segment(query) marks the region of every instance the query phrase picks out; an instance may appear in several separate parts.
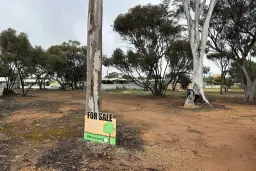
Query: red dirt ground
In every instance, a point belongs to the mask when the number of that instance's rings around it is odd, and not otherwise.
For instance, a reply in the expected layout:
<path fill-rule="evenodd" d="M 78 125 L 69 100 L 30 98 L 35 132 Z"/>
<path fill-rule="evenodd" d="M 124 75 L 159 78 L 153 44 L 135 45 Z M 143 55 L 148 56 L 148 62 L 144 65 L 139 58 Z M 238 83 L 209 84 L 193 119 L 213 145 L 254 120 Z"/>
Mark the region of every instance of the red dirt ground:
<path fill-rule="evenodd" d="M 159 98 L 139 95 L 103 93 L 103 111 L 112 112 L 119 123 L 117 137 L 121 137 L 116 147 L 90 143 L 79 140 L 83 134 L 83 115 L 85 103 L 85 93 L 78 91 L 31 91 L 26 98 L 14 96 L 9 97 L 3 100 L 15 100 L 19 103 L 30 103 L 27 107 L 13 109 L 9 116 L 0 119 L 0 166 L 5 170 L 35 170 L 39 168 L 43 170 L 132 170 L 146 170 L 191 171 L 256 171 L 256 106 L 237 103 L 236 97 L 226 98 L 220 98 L 210 95 L 210 101 L 223 107 L 210 109 L 197 109 L 191 110 L 183 108 L 184 98 L 178 95 Z"/>

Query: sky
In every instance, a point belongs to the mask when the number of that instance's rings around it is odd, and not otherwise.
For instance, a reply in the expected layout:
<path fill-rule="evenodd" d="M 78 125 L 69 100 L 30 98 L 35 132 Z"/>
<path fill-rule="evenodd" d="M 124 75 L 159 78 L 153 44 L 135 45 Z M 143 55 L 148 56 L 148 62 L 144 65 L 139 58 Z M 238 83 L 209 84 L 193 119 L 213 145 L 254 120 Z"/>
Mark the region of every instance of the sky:
<path fill-rule="evenodd" d="M 60 44 L 65 41 L 72 40 L 79 40 L 83 45 L 87 45 L 87 26 L 88 4 L 88 0 L 11 0 L 1 0 L 1 4 L 0 9 L 1 13 L 0 18 L 0 29 L 1 31 L 10 27 L 13 28 L 19 32 L 26 32 L 28 35 L 32 45 L 40 45 L 46 49 L 52 45 Z M 120 14 L 125 13 L 131 8 L 139 4 L 146 4 L 150 3 L 157 4 L 161 1 L 159 0 L 103 0 L 103 54 L 110 56 L 115 48 L 126 48 L 128 45 L 120 39 L 119 35 L 113 31 L 112 25 L 116 17 Z M 210 66 L 212 74 L 221 73 L 214 63 L 206 59 L 205 58 L 204 63 L 205 66 Z M 108 70 L 107 68 L 103 67 L 103 77 L 108 72 L 118 71 L 112 68 Z"/>

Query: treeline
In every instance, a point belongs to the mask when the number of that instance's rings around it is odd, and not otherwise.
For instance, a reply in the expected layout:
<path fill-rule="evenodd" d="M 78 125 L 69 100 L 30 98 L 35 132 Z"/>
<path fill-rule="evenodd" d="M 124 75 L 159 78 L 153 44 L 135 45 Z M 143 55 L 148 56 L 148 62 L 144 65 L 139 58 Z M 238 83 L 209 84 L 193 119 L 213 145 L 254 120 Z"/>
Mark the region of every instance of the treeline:
<path fill-rule="evenodd" d="M 164 0 L 158 5 L 138 5 L 130 9 L 126 13 L 118 15 L 113 24 L 114 31 L 118 33 L 122 39 L 131 45 L 131 49 L 125 52 L 118 48 L 114 51 L 112 56 L 104 59 L 104 65 L 117 68 L 119 71 L 133 79 L 137 85 L 149 89 L 153 95 L 158 96 L 164 94 L 170 81 L 174 83 L 184 75 L 192 75 L 193 65 L 196 60 L 191 51 L 200 52 L 200 49 L 191 49 L 193 43 L 189 42 L 188 28 L 187 25 L 181 25 L 179 21 L 185 19 L 183 2 L 179 0 Z M 250 102 L 256 101 L 256 65 L 255 61 L 256 49 L 255 45 L 256 39 L 256 1 L 252 0 L 239 0 L 234 1 L 222 0 L 218 0 L 213 12 L 210 22 L 208 40 L 205 53 L 209 59 L 215 62 L 221 71 L 221 95 L 224 87 L 228 88 L 234 83 L 241 83 L 245 93 L 245 101 Z M 187 4 L 190 11 L 202 10 L 203 14 L 201 17 L 202 21 L 206 18 L 206 13 L 209 6 L 205 5 L 201 7 L 195 8 L 195 4 L 191 2 Z M 199 30 L 203 28 L 203 22 L 200 21 L 198 23 Z M 173 7 L 177 10 L 170 10 L 170 3 Z M 200 70 L 201 79 L 203 79 L 203 75 Z M 201 44 L 200 41 L 194 43 Z M 199 5 L 197 0 L 196 4 Z"/>
<path fill-rule="evenodd" d="M 125 14 L 121 14 L 115 19 L 113 27 L 115 32 L 117 32 L 121 37 L 125 41 L 132 45 L 132 48 L 126 52 L 118 48 L 114 51 L 112 57 L 104 58 L 103 63 L 107 67 L 111 66 L 116 68 L 124 75 L 128 76 L 139 86 L 149 90 L 156 96 L 161 96 L 166 92 L 169 84 L 172 83 L 177 83 L 181 77 L 189 77 L 190 73 L 193 68 L 193 58 L 189 42 L 189 40 L 181 35 L 181 31 L 185 29 L 175 19 L 175 17 L 169 9 L 169 2 L 168 2 L 157 5 L 139 5 L 132 8 Z"/>
<path fill-rule="evenodd" d="M 86 55 L 87 51 L 85 46 L 81 46 L 81 43 L 77 41 L 72 41 L 70 40 L 59 45 L 54 45 L 48 48 L 49 49 L 44 49 L 40 46 L 32 46 L 28 38 L 27 34 L 23 32 L 19 33 L 15 30 L 11 28 L 6 29 L 8 30 L 3 30 L 0 35 L 0 46 L 1 50 L 0 61 L 0 76 L 5 77 L 6 81 L 6 87 L 5 91 L 9 92 L 12 91 L 14 86 L 16 82 L 20 82 L 22 91 L 22 94 L 24 97 L 34 84 L 39 83 L 40 89 L 44 89 L 44 83 L 46 79 L 52 80 L 56 80 L 61 86 L 64 89 L 66 85 L 72 86 L 72 89 L 78 88 L 78 84 L 81 85 L 86 79 Z M 24 79 L 32 78 L 36 80 L 29 87 L 25 89 L 25 84 Z"/>
<path fill-rule="evenodd" d="M 184 18 L 184 9 L 181 0 L 163 0 L 160 4 L 156 5 L 149 4 L 145 5 L 138 5 L 130 9 L 126 13 L 118 15 L 114 21 L 113 26 L 114 31 L 118 33 L 123 40 L 131 46 L 127 51 L 117 48 L 110 57 L 103 57 L 103 65 L 107 67 L 115 67 L 124 75 L 140 86 L 151 91 L 153 95 L 158 96 L 164 95 L 170 82 L 174 85 L 182 79 L 188 82 L 194 72 L 193 69 L 196 59 L 192 52 L 199 52 L 201 49 L 191 49 L 191 43 L 189 38 L 187 25 L 181 25 L 180 21 Z M 214 61 L 221 71 L 221 77 L 219 82 L 221 86 L 220 92 L 229 87 L 234 83 L 241 83 L 245 93 L 245 101 L 250 102 L 256 101 L 256 64 L 255 62 L 256 50 L 255 44 L 256 40 L 256 1 L 252 0 L 239 0 L 234 1 L 222 0 L 218 0 L 213 12 L 210 22 L 207 46 L 205 53 L 208 59 Z M 0 60 L 1 74 L 7 78 L 7 89 L 11 91 L 15 81 L 20 79 L 22 86 L 23 96 L 30 89 L 24 90 L 24 79 L 29 78 L 35 78 L 40 86 L 45 79 L 53 79 L 59 82 L 63 89 L 68 84 L 74 89 L 84 81 L 86 81 L 86 47 L 81 46 L 79 42 L 75 41 L 71 41 L 65 42 L 60 45 L 55 45 L 45 50 L 39 46 L 32 47 L 25 33 L 18 33 L 12 29 L 1 31 L 0 40 L 1 55 Z M 195 9 L 194 3 L 189 3 L 189 8 L 193 11 L 200 8 L 202 12 L 207 10 L 207 5 Z M 200 69 L 200 80 L 203 80 L 203 74 L 209 73 L 209 68 L 204 67 L 203 72 Z M 202 29 L 202 23 L 200 21 L 197 26 Z M 204 19 L 206 14 L 202 13 L 201 19 Z M 170 4 L 176 9 L 171 11 Z"/>

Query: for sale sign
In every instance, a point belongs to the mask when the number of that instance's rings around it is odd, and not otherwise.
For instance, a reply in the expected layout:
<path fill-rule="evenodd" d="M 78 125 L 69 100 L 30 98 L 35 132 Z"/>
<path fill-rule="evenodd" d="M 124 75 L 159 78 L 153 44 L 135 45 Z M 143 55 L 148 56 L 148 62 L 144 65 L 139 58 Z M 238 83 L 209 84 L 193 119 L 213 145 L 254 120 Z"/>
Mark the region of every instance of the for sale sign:
<path fill-rule="evenodd" d="M 84 138 L 86 140 L 88 140 L 101 143 L 106 143 L 115 145 L 116 143 L 116 119 L 113 118 L 113 114 L 109 113 L 104 113 L 88 112 L 85 116 Z"/>

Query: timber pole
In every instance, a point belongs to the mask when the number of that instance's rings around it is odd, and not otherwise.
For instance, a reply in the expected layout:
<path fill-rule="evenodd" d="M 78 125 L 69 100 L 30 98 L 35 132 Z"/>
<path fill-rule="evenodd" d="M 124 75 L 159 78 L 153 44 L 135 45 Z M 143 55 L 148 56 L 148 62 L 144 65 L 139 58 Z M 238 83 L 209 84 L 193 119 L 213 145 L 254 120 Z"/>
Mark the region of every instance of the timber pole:
<path fill-rule="evenodd" d="M 101 91 L 102 69 L 102 20 L 103 4 L 103 0 L 89 0 L 88 10 L 87 41 L 87 80 L 86 101 L 85 114 L 87 115 L 88 112 L 96 112 L 98 115 L 101 110 Z"/>

